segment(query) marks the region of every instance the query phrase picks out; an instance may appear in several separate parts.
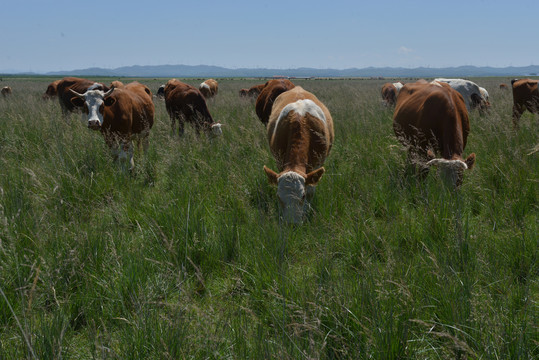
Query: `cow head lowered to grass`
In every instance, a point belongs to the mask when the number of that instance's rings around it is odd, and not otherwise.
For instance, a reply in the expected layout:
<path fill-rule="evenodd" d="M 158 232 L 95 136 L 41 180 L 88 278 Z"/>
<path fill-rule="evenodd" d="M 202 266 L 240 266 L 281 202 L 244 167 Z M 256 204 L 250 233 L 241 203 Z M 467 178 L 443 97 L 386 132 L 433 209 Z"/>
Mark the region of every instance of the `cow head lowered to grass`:
<path fill-rule="evenodd" d="M 398 97 L 393 119 L 394 132 L 400 142 L 409 147 L 409 157 L 420 165 L 423 177 L 427 174 L 430 166 L 440 166 L 445 179 L 449 180 L 453 185 L 458 186 L 462 183 L 463 171 L 472 168 L 475 163 L 475 154 L 473 153 L 464 159 L 463 154 L 470 128 L 468 113 L 462 95 L 445 83 L 435 81 L 431 83 L 415 83 L 405 85 L 401 90 Z M 442 158 L 435 158 L 435 152 L 440 153 Z"/>
<path fill-rule="evenodd" d="M 289 223 L 301 223 L 310 198 L 314 194 L 314 190 L 325 170 L 322 166 L 332 146 L 334 138 L 333 121 L 328 109 L 312 94 L 300 87 L 296 87 L 291 90 L 282 93 L 275 99 L 269 119 L 267 130 L 267 134 L 271 151 L 276 160 L 279 174 L 264 165 L 264 170 L 271 184 L 276 184 L 278 188 L 277 193 L 284 220 Z"/>

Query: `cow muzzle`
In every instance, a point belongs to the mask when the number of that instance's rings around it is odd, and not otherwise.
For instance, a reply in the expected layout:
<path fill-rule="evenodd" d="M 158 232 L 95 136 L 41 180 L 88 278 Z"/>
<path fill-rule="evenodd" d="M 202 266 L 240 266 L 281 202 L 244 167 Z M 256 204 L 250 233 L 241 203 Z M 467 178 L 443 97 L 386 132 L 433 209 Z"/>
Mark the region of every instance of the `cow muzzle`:
<path fill-rule="evenodd" d="M 88 128 L 94 130 L 99 130 L 101 126 L 99 120 L 89 120 L 88 123 Z"/>

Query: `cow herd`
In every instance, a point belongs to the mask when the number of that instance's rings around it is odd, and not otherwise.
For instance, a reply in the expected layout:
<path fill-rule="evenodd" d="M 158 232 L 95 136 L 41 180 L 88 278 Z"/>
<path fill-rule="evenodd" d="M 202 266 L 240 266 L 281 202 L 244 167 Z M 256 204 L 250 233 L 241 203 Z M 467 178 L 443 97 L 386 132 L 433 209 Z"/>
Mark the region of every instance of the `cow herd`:
<path fill-rule="evenodd" d="M 313 94 L 285 79 L 277 79 L 239 91 L 239 96 L 256 98 L 255 108 L 257 116 L 266 127 L 270 150 L 276 161 L 277 173 L 264 165 L 264 170 L 270 183 L 277 186 L 277 193 L 284 220 L 290 223 L 301 223 L 315 188 L 324 173 L 324 162 L 332 147 L 334 139 L 333 120 L 327 107 Z M 463 155 L 470 129 L 469 112 L 478 109 L 480 113 L 486 112 L 490 106 L 488 91 L 469 80 L 439 78 L 429 82 L 422 80 L 412 83 L 387 83 L 382 86 L 381 93 L 384 106 L 394 106 L 393 123 L 394 132 L 399 141 L 408 148 L 409 161 L 422 179 L 431 166 L 440 166 L 445 179 L 455 186 L 461 185 L 464 170 L 473 168 L 476 154 Z M 89 129 L 100 130 L 115 159 L 133 169 L 134 142 L 145 151 L 148 147 L 149 134 L 154 122 L 155 107 L 152 92 L 147 86 L 135 81 L 125 85 L 119 81 L 113 81 L 110 86 L 85 79 L 67 77 L 50 83 L 43 95 L 43 100 L 57 97 L 64 116 L 77 109 L 81 109 L 83 118 Z M 213 120 L 205 100 L 218 94 L 218 83 L 213 79 L 206 80 L 197 88 L 173 78 L 159 87 L 155 97 L 164 99 L 173 132 L 177 121 L 181 137 L 186 122 L 192 125 L 197 133 L 204 132 L 211 138 L 221 136 L 223 125 Z M 523 79 L 512 81 L 513 97 L 513 121 L 516 128 L 524 110 L 539 114 L 539 101 L 538 80 Z M 4 87 L 1 91 L 5 98 L 13 92 L 10 87 Z M 508 88 L 506 84 L 501 84 L 500 89 Z"/>

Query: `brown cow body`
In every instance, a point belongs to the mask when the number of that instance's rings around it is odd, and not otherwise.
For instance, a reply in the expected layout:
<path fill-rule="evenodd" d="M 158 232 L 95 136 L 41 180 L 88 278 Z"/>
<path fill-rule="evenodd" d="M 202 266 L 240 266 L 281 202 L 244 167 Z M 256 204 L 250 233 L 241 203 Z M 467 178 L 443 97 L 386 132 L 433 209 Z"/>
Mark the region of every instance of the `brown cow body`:
<path fill-rule="evenodd" d="M 239 92 L 240 96 L 243 97 L 258 97 L 258 96 L 264 87 L 265 87 L 266 83 L 262 84 L 261 84 L 253 86 L 248 89 L 241 89 Z"/>
<path fill-rule="evenodd" d="M 118 89 L 112 88 L 106 93 L 102 90 L 89 90 L 83 94 L 77 94 L 75 98 L 72 92 L 72 100 L 76 106 L 83 107 L 83 112 L 88 115 L 88 127 L 95 130 L 100 130 L 104 137 L 105 141 L 112 151 L 115 159 L 126 160 L 130 165 L 131 170 L 134 166 L 133 155 L 134 151 L 132 141 L 135 140 L 146 152 L 149 142 L 149 132 L 153 125 L 155 110 L 150 89 L 146 86 L 136 82 L 132 82 Z"/>
<path fill-rule="evenodd" d="M 518 123 L 523 112 L 527 110 L 532 113 L 539 114 L 539 97 L 538 80 L 526 79 L 515 80 L 512 80 L 513 102 L 513 123 L 515 127 L 518 127 Z"/>
<path fill-rule="evenodd" d="M 190 122 L 194 126 L 198 134 L 202 129 L 214 135 L 221 135 L 220 123 L 215 123 L 209 111 L 204 97 L 199 90 L 192 86 L 175 79 L 171 79 L 167 83 L 164 90 L 165 96 L 165 102 L 166 108 L 171 120 L 172 131 L 174 131 L 176 118 L 179 123 L 179 136 L 183 135 L 184 131 L 184 122 Z"/>
<path fill-rule="evenodd" d="M 42 99 L 45 100 L 51 99 L 57 96 L 57 89 L 58 85 L 61 81 L 62 80 L 58 80 L 51 82 L 48 86 L 46 92 L 42 95 Z"/>
<path fill-rule="evenodd" d="M 12 94 L 12 88 L 8 86 L 3 86 L 1 90 L 1 95 L 2 93 L 3 97 L 7 97 L 7 96 Z"/>
<path fill-rule="evenodd" d="M 75 110 L 76 106 L 70 101 L 73 96 L 73 94 L 69 91 L 72 90 L 80 94 L 85 93 L 88 89 L 97 90 L 102 90 L 106 93 L 109 89 L 107 86 L 101 83 L 97 83 L 91 80 L 73 77 L 66 77 L 59 81 L 57 87 L 57 91 L 59 102 L 63 113 L 65 117 L 71 112 Z"/>
<path fill-rule="evenodd" d="M 508 90 L 508 85 L 504 83 L 500 83 L 502 84 L 499 84 L 499 88 L 502 90 Z"/>
<path fill-rule="evenodd" d="M 278 196 L 283 208 L 284 217 L 287 222 L 300 223 L 303 215 L 304 200 L 314 193 L 314 189 L 325 170 L 322 166 L 331 149 L 334 139 L 333 121 L 328 109 L 312 94 L 299 87 L 294 87 L 293 89 L 282 93 L 275 100 L 267 128 L 267 135 L 271 151 L 276 160 L 279 174 L 263 166 L 270 183 L 278 185 Z"/>
<path fill-rule="evenodd" d="M 199 90 L 206 99 L 208 99 L 217 95 L 218 91 L 218 82 L 213 79 L 209 79 L 200 84 L 199 89 Z"/>
<path fill-rule="evenodd" d="M 264 125 L 267 125 L 272 111 L 272 107 L 275 100 L 278 96 L 284 92 L 294 88 L 295 86 L 293 83 L 286 79 L 281 79 L 277 80 L 275 79 L 269 81 L 265 83 L 263 88 L 257 98 L 255 106 L 256 113 L 259 118 Z"/>
<path fill-rule="evenodd" d="M 475 154 L 471 154 L 467 159 L 463 160 L 463 154 L 470 128 L 468 113 L 462 95 L 445 83 L 435 83 L 428 84 L 406 84 L 401 90 L 398 97 L 393 119 L 394 131 L 397 137 L 404 145 L 409 146 L 409 156 L 411 160 L 420 164 L 424 176 L 428 171 L 428 165 L 442 165 L 442 169 L 449 174 L 454 184 L 458 186 L 462 181 L 462 169 L 472 169 L 475 162 Z M 442 159 L 431 159 L 435 156 L 431 150 L 442 155 Z"/>

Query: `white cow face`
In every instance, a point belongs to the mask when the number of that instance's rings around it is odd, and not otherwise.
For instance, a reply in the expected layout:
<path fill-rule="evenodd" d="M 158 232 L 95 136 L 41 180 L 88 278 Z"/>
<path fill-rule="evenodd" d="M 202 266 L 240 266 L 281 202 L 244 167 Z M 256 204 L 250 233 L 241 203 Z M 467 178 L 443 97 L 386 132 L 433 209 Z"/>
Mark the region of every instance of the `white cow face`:
<path fill-rule="evenodd" d="M 84 111 L 88 116 L 88 128 L 95 130 L 99 130 L 103 124 L 103 114 L 104 106 L 111 106 L 115 102 L 114 98 L 108 96 L 113 92 L 114 88 L 112 88 L 107 92 L 100 90 L 87 90 L 84 94 L 80 94 L 72 90 L 70 90 L 76 97 L 72 98 L 71 101 L 75 106 L 83 107 Z"/>
<path fill-rule="evenodd" d="M 278 188 L 277 193 L 283 214 L 284 220 L 288 223 L 300 224 L 303 219 L 303 210 L 305 202 L 306 193 L 305 180 L 302 176 L 294 172 L 286 172 L 278 178 Z"/>
<path fill-rule="evenodd" d="M 308 203 L 305 196 L 314 194 L 314 189 L 324 172 L 324 168 L 320 168 L 311 172 L 305 177 L 295 172 L 291 171 L 286 172 L 279 175 L 268 168 L 264 166 L 264 170 L 270 182 L 278 186 L 277 194 L 285 222 L 295 224 L 299 224 L 303 222 L 304 211 Z"/>

